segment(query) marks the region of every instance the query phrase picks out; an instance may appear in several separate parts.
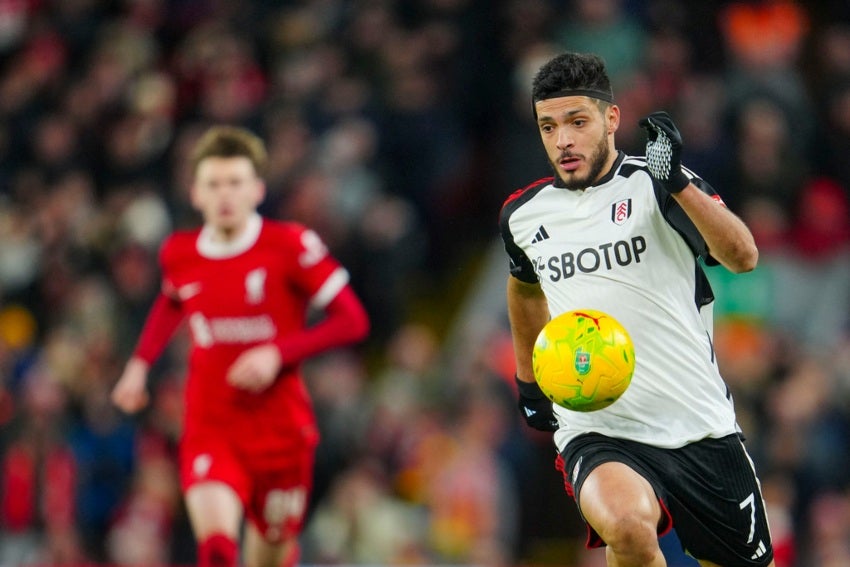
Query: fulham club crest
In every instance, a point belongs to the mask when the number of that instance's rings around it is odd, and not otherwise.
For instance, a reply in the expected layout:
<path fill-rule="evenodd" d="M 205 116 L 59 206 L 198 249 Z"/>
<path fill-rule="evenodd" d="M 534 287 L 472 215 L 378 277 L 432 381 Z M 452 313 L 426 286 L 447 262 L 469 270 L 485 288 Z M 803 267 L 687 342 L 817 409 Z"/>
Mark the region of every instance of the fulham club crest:
<path fill-rule="evenodd" d="M 623 225 L 625 221 L 629 218 L 632 212 L 632 198 L 621 200 L 612 204 L 611 213 L 611 218 L 614 223 L 618 225 Z"/>

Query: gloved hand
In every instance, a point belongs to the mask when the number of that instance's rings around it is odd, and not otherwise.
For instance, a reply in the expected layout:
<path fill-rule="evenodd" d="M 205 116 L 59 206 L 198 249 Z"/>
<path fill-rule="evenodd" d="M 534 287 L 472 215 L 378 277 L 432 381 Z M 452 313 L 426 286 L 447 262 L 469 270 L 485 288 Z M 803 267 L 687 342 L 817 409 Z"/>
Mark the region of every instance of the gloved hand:
<path fill-rule="evenodd" d="M 515 377 L 519 392 L 518 406 L 521 413 L 529 426 L 538 430 L 543 431 L 554 432 L 559 428 L 558 423 L 553 413 L 552 403 L 545 395 L 540 388 L 537 382 L 525 382 Z"/>
<path fill-rule="evenodd" d="M 648 137 L 646 148 L 646 159 L 647 167 L 651 175 L 671 194 L 680 192 L 690 183 L 689 179 L 684 173 L 681 168 L 682 138 L 677 128 L 668 114 L 663 111 L 653 113 L 639 121 L 639 126 L 647 131 Z"/>

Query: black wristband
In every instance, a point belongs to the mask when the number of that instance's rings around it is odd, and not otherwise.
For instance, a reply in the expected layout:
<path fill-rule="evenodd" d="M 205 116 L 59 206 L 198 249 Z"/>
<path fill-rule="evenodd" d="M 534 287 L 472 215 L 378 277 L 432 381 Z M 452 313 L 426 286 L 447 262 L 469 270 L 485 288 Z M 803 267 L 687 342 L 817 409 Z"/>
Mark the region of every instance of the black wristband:
<path fill-rule="evenodd" d="M 520 395 L 529 399 L 541 399 L 546 397 L 536 381 L 532 382 L 528 382 L 521 380 L 515 374 L 515 378 Z"/>
<path fill-rule="evenodd" d="M 690 183 L 690 178 L 682 171 L 680 170 L 672 175 L 670 179 L 664 182 L 665 190 L 672 194 L 678 193 L 684 190 Z"/>

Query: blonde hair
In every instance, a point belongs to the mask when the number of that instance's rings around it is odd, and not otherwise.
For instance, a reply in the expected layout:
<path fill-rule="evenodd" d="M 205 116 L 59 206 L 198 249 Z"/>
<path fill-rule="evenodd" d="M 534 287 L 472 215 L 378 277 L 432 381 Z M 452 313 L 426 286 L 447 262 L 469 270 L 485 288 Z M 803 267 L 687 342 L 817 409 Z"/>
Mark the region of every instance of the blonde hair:
<path fill-rule="evenodd" d="M 191 155 L 192 171 L 196 171 L 201 161 L 210 157 L 220 157 L 224 158 L 237 157 L 246 157 L 251 161 L 257 174 L 262 177 L 265 173 L 268 157 L 264 142 L 257 136 L 245 128 L 230 126 L 215 126 L 208 129 L 197 142 Z"/>

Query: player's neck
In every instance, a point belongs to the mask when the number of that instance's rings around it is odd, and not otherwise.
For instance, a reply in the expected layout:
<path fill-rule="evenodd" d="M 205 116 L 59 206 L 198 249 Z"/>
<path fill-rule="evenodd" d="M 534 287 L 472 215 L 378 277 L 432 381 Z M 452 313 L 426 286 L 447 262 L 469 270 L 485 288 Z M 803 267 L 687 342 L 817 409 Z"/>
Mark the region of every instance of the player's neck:
<path fill-rule="evenodd" d="M 210 233 L 210 237 L 213 242 L 224 243 L 232 242 L 238 238 L 245 231 L 246 225 L 242 224 L 241 226 L 235 227 L 211 227 Z"/>
<path fill-rule="evenodd" d="M 237 241 L 244 237 L 259 221 L 259 215 L 254 213 L 249 215 L 237 222 L 233 223 L 220 224 L 211 222 L 206 222 L 204 226 L 204 231 L 211 242 L 226 244 L 232 243 Z"/>
<path fill-rule="evenodd" d="M 213 258 L 220 258 L 229 257 L 243 252 L 252 246 L 257 239 L 262 229 L 262 217 L 258 214 L 252 214 L 244 222 L 232 227 L 225 227 L 208 223 L 204 225 L 198 238 L 198 248 L 202 255 Z"/>
<path fill-rule="evenodd" d="M 210 238 L 213 242 L 224 243 L 230 243 L 236 240 L 245 233 L 248 228 L 250 216 L 236 225 L 227 225 L 223 226 L 219 225 L 209 225 L 209 234 Z"/>

